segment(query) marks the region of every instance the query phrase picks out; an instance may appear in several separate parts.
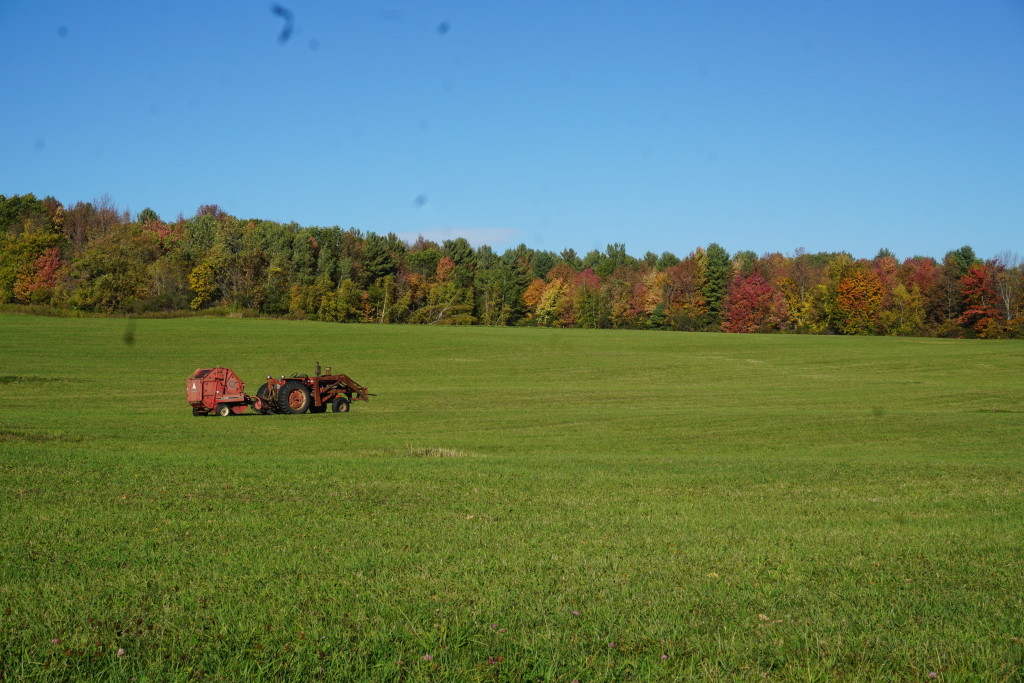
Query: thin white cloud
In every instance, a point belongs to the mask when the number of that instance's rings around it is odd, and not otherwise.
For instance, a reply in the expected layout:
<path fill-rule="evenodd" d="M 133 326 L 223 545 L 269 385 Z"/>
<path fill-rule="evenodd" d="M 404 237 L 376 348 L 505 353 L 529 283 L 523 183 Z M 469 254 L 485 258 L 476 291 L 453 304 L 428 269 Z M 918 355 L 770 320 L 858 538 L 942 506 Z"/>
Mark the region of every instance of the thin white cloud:
<path fill-rule="evenodd" d="M 426 239 L 441 243 L 446 240 L 464 237 L 474 248 L 487 245 L 493 248 L 512 246 L 520 241 L 520 230 L 501 228 L 432 228 L 427 230 L 401 232 L 396 234 L 399 238 L 409 243 L 415 242 L 418 237 L 422 235 Z"/>

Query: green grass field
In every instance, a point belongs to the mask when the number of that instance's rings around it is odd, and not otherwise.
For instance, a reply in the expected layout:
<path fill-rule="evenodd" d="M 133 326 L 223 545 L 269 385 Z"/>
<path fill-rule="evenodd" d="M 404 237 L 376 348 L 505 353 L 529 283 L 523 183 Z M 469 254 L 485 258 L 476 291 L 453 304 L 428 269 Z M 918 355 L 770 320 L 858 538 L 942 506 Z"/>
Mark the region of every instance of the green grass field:
<path fill-rule="evenodd" d="M 0 679 L 178 680 L 191 679 L 578 681 L 639 680 L 1024 680 L 1024 342 L 562 330 L 343 325 L 265 320 L 73 320 L 0 314 Z M 317 360 L 369 386 L 378 396 L 345 414 L 193 418 L 185 399 L 185 380 L 196 368 L 224 364 L 240 374 L 252 394 L 266 376 L 311 370 Z"/>

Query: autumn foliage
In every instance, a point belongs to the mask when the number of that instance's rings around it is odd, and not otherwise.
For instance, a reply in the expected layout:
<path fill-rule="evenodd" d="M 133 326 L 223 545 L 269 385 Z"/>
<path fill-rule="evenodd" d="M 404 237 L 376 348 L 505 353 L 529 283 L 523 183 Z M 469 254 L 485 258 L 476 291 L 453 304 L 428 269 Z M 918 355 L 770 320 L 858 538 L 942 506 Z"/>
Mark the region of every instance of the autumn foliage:
<path fill-rule="evenodd" d="M 1002 319 L 999 311 L 996 306 L 997 296 L 995 289 L 993 269 L 986 264 L 978 264 L 970 267 L 966 275 L 961 278 L 961 288 L 965 308 L 959 320 L 961 325 L 969 326 L 983 334 L 992 334 L 988 331 L 993 327 L 997 328 Z"/>
<path fill-rule="evenodd" d="M 724 319 L 721 327 L 723 331 L 744 333 L 776 331 L 782 329 L 787 319 L 786 301 L 781 291 L 775 289 L 761 275 L 754 273 L 746 277 L 737 272 L 726 297 Z"/>
<path fill-rule="evenodd" d="M 856 269 L 839 283 L 836 299 L 836 307 L 839 313 L 838 318 L 838 330 L 846 334 L 870 334 L 877 331 L 885 292 L 881 280 L 874 270 L 862 267 Z"/>
<path fill-rule="evenodd" d="M 984 262 L 967 246 L 948 252 L 941 261 L 918 255 L 901 261 L 884 249 L 873 259 L 855 259 L 847 253 L 730 253 L 714 242 L 679 256 L 668 252 L 632 257 L 621 242 L 581 255 L 569 248 L 557 253 L 518 246 L 500 253 L 458 237 L 439 243 L 421 237 L 410 243 L 394 235 L 235 218 L 212 203 L 201 207 L 194 216 L 166 222 L 147 208 L 134 217 L 117 209 L 109 198 L 66 206 L 52 198 L 0 195 L 0 303 L 115 314 L 136 314 L 220 310 L 330 322 L 515 325 L 559 327 L 657 329 L 751 333 L 778 332 L 1002 337 L 1024 335 L 1024 271 L 1018 257 L 1006 253 Z"/>

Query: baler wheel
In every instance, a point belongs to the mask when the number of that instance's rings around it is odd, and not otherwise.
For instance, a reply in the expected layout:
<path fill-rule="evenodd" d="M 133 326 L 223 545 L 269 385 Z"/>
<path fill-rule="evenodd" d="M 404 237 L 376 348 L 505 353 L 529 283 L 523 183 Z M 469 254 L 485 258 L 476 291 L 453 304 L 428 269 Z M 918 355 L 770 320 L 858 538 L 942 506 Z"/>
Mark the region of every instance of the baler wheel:
<path fill-rule="evenodd" d="M 332 408 L 333 412 L 338 413 L 344 413 L 349 411 L 350 407 L 350 403 L 347 398 L 338 396 L 334 399 L 332 403 Z"/>
<path fill-rule="evenodd" d="M 302 382 L 296 381 L 287 381 L 278 393 L 278 404 L 279 412 L 290 414 L 301 414 L 306 412 L 310 408 L 311 398 L 309 390 Z"/>
<path fill-rule="evenodd" d="M 207 415 L 206 411 L 202 410 L 203 409 L 193 407 L 192 412 L 193 416 L 199 417 Z"/>
<path fill-rule="evenodd" d="M 219 404 L 216 408 L 216 412 L 217 416 L 222 417 L 227 417 L 232 415 L 232 410 L 230 405 L 224 404 Z"/>

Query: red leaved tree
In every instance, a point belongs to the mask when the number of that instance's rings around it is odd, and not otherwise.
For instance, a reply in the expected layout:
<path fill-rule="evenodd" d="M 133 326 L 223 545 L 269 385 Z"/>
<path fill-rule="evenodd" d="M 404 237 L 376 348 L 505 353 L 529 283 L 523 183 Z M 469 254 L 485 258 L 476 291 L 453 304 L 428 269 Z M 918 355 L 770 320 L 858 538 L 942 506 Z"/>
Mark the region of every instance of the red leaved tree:
<path fill-rule="evenodd" d="M 968 271 L 960 280 L 964 307 L 964 311 L 960 317 L 959 324 L 972 327 L 979 332 L 984 332 L 993 323 L 1001 323 L 1003 318 L 996 306 L 998 299 L 994 284 L 994 269 L 987 264 L 978 264 L 970 267 Z"/>
<path fill-rule="evenodd" d="M 24 302 L 37 303 L 48 303 L 62 273 L 62 262 L 59 248 L 51 247 L 23 269 L 17 277 L 13 290 L 16 297 Z"/>
<path fill-rule="evenodd" d="M 738 272 L 734 277 L 725 299 L 721 328 L 727 332 L 747 333 L 758 332 L 767 332 L 781 329 L 788 317 L 785 298 L 782 293 L 774 289 L 760 274 L 754 273 L 746 277 Z"/>

